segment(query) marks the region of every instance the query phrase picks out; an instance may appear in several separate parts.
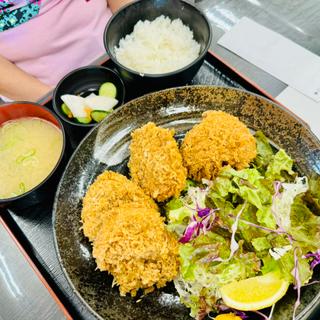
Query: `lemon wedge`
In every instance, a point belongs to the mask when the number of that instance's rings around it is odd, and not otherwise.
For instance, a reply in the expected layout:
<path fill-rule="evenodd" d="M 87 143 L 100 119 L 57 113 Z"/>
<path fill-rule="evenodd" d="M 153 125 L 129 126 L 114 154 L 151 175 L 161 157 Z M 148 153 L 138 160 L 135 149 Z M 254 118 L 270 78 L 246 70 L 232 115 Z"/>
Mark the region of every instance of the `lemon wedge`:
<path fill-rule="evenodd" d="M 215 320 L 242 320 L 242 318 L 238 316 L 234 315 L 236 314 L 228 313 L 230 314 L 222 314 L 215 317 Z"/>
<path fill-rule="evenodd" d="M 221 293 L 224 303 L 228 306 L 235 309 L 245 311 L 252 311 L 261 309 L 272 306 L 274 304 L 284 296 L 288 288 L 289 284 L 288 282 L 282 279 L 276 273 L 269 273 L 262 276 L 258 276 L 239 281 L 233 282 L 222 287 L 221 288 Z"/>

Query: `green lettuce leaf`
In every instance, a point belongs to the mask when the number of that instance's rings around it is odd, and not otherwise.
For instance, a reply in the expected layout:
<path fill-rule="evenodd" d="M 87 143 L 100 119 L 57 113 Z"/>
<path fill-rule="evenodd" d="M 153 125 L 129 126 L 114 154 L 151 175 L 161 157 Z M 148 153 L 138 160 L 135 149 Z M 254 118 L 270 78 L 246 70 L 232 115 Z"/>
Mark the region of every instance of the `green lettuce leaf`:
<path fill-rule="evenodd" d="M 167 211 L 166 213 L 168 222 L 167 229 L 170 231 L 175 233 L 180 237 L 182 236 L 194 212 L 190 209 L 184 206 L 180 207 L 180 208 Z"/>
<path fill-rule="evenodd" d="M 256 214 L 258 222 L 262 225 L 271 229 L 276 229 L 276 222 L 271 210 L 271 205 L 267 206 L 263 206 L 260 208 L 258 210 Z"/>
<path fill-rule="evenodd" d="M 268 272 L 273 272 L 280 273 L 281 277 L 286 280 L 290 283 L 294 283 L 294 277 L 292 274 L 292 272 L 294 268 L 294 259 L 293 250 L 290 250 L 290 251 L 283 255 L 280 259 L 276 260 L 272 257 L 269 255 L 262 259 L 263 261 L 263 266 L 261 270 L 263 274 L 270 273 Z"/>
<path fill-rule="evenodd" d="M 263 266 L 261 270 L 263 274 L 270 272 L 276 272 L 280 273 L 281 277 L 286 280 L 290 283 L 295 284 L 294 270 L 295 266 L 294 257 L 294 250 L 293 248 L 283 255 L 280 259 L 276 260 L 272 257 L 268 255 L 263 258 Z M 303 258 L 300 248 L 296 246 L 298 262 L 299 278 L 302 285 L 308 283 L 312 276 L 312 271 L 308 262 L 308 260 Z"/>
<path fill-rule="evenodd" d="M 304 253 L 316 251 L 320 246 L 320 217 L 315 215 L 311 211 L 304 202 L 302 196 L 299 196 L 294 199 L 294 201 L 292 205 L 290 214 L 291 226 L 289 231 L 292 236 L 295 240 L 299 242 L 300 247 L 304 249 Z"/>
<path fill-rule="evenodd" d="M 181 198 L 173 198 L 166 204 L 165 209 L 166 211 L 175 210 L 180 208 L 183 207 L 183 202 Z"/>
<path fill-rule="evenodd" d="M 305 195 L 304 200 L 305 201 L 307 205 L 314 214 L 320 216 L 320 176 L 316 175 L 313 175 L 309 180 L 309 189 Z"/>
<path fill-rule="evenodd" d="M 260 238 L 256 238 L 251 241 L 253 246 L 256 251 L 264 251 L 270 249 L 272 247 L 270 243 L 266 237 L 258 237 Z"/>
<path fill-rule="evenodd" d="M 181 266 L 180 270 L 182 275 L 185 280 L 194 280 L 194 271 L 197 261 L 204 263 L 214 257 L 219 257 L 226 260 L 229 255 L 230 251 L 229 246 L 229 242 L 223 237 L 213 232 L 209 232 L 205 235 L 201 235 L 193 240 L 192 242 L 180 245 L 179 251 Z"/>
<path fill-rule="evenodd" d="M 181 262 L 180 267 L 180 271 L 183 278 L 187 281 L 194 281 L 194 269 L 196 268 L 196 264 L 192 263 L 190 259 L 195 249 L 192 245 L 193 244 L 186 243 L 188 244 L 180 245 L 179 249 L 180 261 Z"/>
<path fill-rule="evenodd" d="M 225 198 L 227 197 L 229 193 L 235 193 L 235 189 L 232 184 L 232 180 L 229 177 L 219 176 L 213 181 L 213 184 L 211 188 L 211 192 L 213 197 L 221 198 Z"/>
<path fill-rule="evenodd" d="M 183 190 L 183 191 L 187 192 L 185 191 L 188 191 L 189 187 L 196 187 L 197 185 L 197 183 L 192 180 L 188 179 L 187 178 L 185 186 Z"/>
<path fill-rule="evenodd" d="M 308 260 L 301 257 L 301 253 L 299 256 L 298 254 L 298 263 L 299 277 L 302 285 L 307 284 L 310 280 L 312 277 L 313 272 L 312 271 L 310 268 L 310 266 Z"/>
<path fill-rule="evenodd" d="M 244 222 L 242 220 L 256 224 L 258 224 L 256 216 L 257 209 L 254 206 L 249 204 L 250 205 L 247 205 L 240 218 L 238 227 L 238 231 L 237 235 L 242 239 L 245 241 L 246 245 L 252 248 L 252 239 L 257 238 L 265 235 L 265 232 L 260 229 L 250 226 Z M 234 216 L 236 213 L 235 211 Z"/>
<path fill-rule="evenodd" d="M 254 205 L 258 209 L 262 208 L 263 204 L 271 204 L 272 195 L 269 189 L 265 186 L 264 178 L 257 169 L 253 168 L 245 169 L 237 171 L 230 167 L 228 167 L 221 172 L 223 177 L 229 177 L 231 182 L 230 185 L 229 192 L 235 194 L 240 197 L 244 200 Z"/>
<path fill-rule="evenodd" d="M 261 170 L 265 170 L 273 158 L 274 154 L 273 150 L 268 140 L 264 134 L 260 131 L 257 131 L 254 136 L 255 136 L 257 147 L 257 156 L 254 161 L 254 163 L 260 171 Z"/>
<path fill-rule="evenodd" d="M 273 181 L 275 180 L 284 181 L 286 177 L 286 176 L 283 175 L 286 173 L 294 177 L 295 173 L 292 169 L 293 163 L 293 161 L 287 154 L 283 149 L 280 149 L 275 155 L 273 159 L 271 161 L 268 166 L 265 174 L 266 178 L 267 178 Z"/>
<path fill-rule="evenodd" d="M 238 231 L 243 239 L 251 246 L 251 239 L 264 235 L 259 229 L 258 229 L 241 222 L 242 219 L 255 224 L 260 223 L 265 226 L 274 229 L 276 227 L 274 218 L 271 211 L 272 194 L 266 185 L 265 180 L 259 171 L 254 168 L 245 169 L 237 171 L 230 167 L 226 167 L 221 172 L 217 179 L 214 181 L 210 191 L 208 197 L 219 210 L 216 215 L 223 221 L 223 226 L 229 230 L 235 220 L 229 216 L 236 216 L 238 207 L 233 204 L 247 202 L 248 204 L 242 214 L 239 223 Z"/>

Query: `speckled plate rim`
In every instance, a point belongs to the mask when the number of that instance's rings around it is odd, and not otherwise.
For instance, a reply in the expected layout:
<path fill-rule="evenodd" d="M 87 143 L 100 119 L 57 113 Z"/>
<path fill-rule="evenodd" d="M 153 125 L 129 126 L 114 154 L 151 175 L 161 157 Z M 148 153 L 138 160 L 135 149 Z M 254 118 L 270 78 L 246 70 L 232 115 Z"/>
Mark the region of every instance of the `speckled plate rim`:
<path fill-rule="evenodd" d="M 55 193 L 54 201 L 52 211 L 52 219 L 54 242 L 55 249 L 59 263 L 63 271 L 64 275 L 73 291 L 77 297 L 90 312 L 94 316 L 98 319 L 105 320 L 105 318 L 101 317 L 88 303 L 77 290 L 64 266 L 60 252 L 57 239 L 55 219 L 56 219 L 56 209 L 58 204 L 57 200 L 61 185 L 68 169 L 74 158 L 82 147 L 82 145 L 93 131 L 97 130 L 104 121 L 108 121 L 109 115 L 104 120 L 89 131 L 74 151 L 67 164 L 61 177 Z M 213 88 L 233 91 L 251 95 L 260 99 L 264 100 L 275 107 L 280 109 L 294 118 L 305 129 L 306 129 L 318 145 L 320 150 L 320 140 L 311 130 L 308 124 L 298 116 L 286 107 L 260 95 L 253 93 L 243 89 L 222 86 L 208 85 L 192 85 L 190 86 L 180 86 L 149 93 L 129 101 L 118 108 L 112 113 L 115 114 L 119 112 L 129 104 L 133 103 L 138 104 L 140 100 L 143 101 L 146 96 L 152 96 L 157 95 L 171 91 L 180 90 L 187 88 L 204 88 L 213 89 Z M 310 303 L 300 312 L 296 318 L 296 320 L 308 320 L 311 315 L 318 309 L 320 309 L 320 292 L 319 292 Z"/>

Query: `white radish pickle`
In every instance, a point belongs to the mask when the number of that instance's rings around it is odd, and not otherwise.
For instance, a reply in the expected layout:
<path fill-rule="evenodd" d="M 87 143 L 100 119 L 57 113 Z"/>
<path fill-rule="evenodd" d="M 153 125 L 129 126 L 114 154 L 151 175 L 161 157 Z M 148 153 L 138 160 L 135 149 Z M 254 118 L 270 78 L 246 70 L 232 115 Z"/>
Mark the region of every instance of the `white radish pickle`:
<path fill-rule="evenodd" d="M 88 117 L 88 111 L 89 111 L 85 99 L 79 96 L 67 94 L 61 96 L 62 101 L 65 103 L 72 113 L 72 115 L 76 118 L 83 118 Z M 90 115 L 91 110 L 89 114 Z"/>
<path fill-rule="evenodd" d="M 113 107 L 117 105 L 118 101 L 117 99 L 112 98 L 104 96 L 99 96 L 93 93 L 91 94 L 85 98 L 85 102 L 87 106 L 91 108 L 92 110 L 107 111 L 111 111 Z"/>

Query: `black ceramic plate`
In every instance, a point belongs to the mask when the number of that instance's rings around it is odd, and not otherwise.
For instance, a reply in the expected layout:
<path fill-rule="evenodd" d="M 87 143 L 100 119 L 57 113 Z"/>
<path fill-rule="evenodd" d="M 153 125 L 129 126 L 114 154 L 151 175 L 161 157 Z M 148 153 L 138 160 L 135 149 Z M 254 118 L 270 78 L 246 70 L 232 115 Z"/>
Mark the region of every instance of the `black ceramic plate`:
<path fill-rule="evenodd" d="M 66 169 L 57 191 L 54 206 L 54 223 L 57 249 L 60 261 L 71 284 L 93 313 L 98 317 L 109 319 L 189 319 L 188 309 L 181 305 L 172 285 L 148 295 L 140 301 L 129 297 L 120 297 L 117 288 L 111 288 L 112 278 L 105 273 L 96 271 L 95 263 L 91 255 L 91 246 L 82 233 L 80 220 L 81 200 L 89 186 L 98 174 L 107 169 L 127 174 L 128 147 L 130 142 L 130 132 L 150 121 L 167 128 L 175 128 L 177 134 L 180 138 L 200 120 L 202 112 L 210 109 L 223 110 L 238 117 L 253 130 L 262 130 L 275 145 L 285 149 L 295 160 L 300 171 L 308 175 L 320 173 L 320 142 L 299 119 L 284 109 L 261 97 L 246 92 L 233 89 L 209 86 L 196 86 L 170 89 L 143 96 L 126 104 L 113 113 L 87 136 L 75 152 Z M 306 287 L 302 291 L 302 303 L 298 311 L 299 315 L 297 319 L 307 319 L 320 300 L 319 285 Z M 295 299 L 295 292 L 289 292 L 281 302 L 277 304 L 273 320 L 290 319 Z"/>

